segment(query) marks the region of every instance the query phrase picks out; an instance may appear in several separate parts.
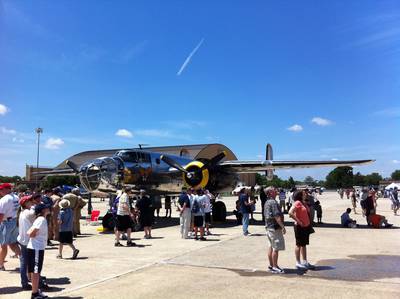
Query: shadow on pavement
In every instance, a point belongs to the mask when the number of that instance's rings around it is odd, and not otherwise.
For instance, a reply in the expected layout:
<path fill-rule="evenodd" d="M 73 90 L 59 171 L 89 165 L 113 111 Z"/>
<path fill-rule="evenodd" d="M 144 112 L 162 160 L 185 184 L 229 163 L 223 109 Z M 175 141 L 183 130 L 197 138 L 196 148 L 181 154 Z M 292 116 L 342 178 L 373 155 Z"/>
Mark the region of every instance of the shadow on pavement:
<path fill-rule="evenodd" d="M 59 299 L 83 299 L 83 297 L 77 296 L 59 296 L 53 297 L 53 296 L 50 298 Z"/>
<path fill-rule="evenodd" d="M 89 258 L 87 257 L 77 257 L 74 259 L 71 257 L 69 258 L 65 258 L 66 260 L 86 260 Z"/>
<path fill-rule="evenodd" d="M 8 287 L 0 288 L 0 295 L 4 295 L 13 294 L 20 292 L 22 292 L 21 287 L 11 286 L 12 287 Z"/>
<path fill-rule="evenodd" d="M 373 281 L 382 279 L 399 278 L 400 276 L 400 255 L 351 255 L 344 259 L 329 259 L 318 261 L 317 265 L 317 271 L 313 271 L 312 277 L 330 280 L 359 281 Z M 334 268 L 334 271 L 323 271 L 327 267 Z"/>
<path fill-rule="evenodd" d="M 76 238 L 84 238 L 93 236 L 96 234 L 87 233 L 83 233 L 85 234 L 80 234 L 75 237 L 74 236 L 74 240 Z"/>
<path fill-rule="evenodd" d="M 66 285 L 71 283 L 69 278 L 67 277 L 61 277 L 59 278 L 47 278 L 46 281 L 48 284 L 53 285 Z"/>

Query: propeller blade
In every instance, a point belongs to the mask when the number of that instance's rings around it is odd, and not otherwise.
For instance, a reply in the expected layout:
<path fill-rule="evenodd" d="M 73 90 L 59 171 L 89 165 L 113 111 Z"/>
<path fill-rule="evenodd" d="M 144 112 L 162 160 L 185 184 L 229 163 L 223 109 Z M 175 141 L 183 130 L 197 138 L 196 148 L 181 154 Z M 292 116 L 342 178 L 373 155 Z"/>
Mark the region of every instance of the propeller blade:
<path fill-rule="evenodd" d="M 187 173 L 189 172 L 184 168 L 177 162 L 171 158 L 167 156 L 161 154 L 160 159 L 170 166 L 182 172 Z"/>
<path fill-rule="evenodd" d="M 69 160 L 66 161 L 66 165 L 67 165 L 77 173 L 81 172 L 79 170 L 79 169 L 78 165 L 73 162 Z"/>
<path fill-rule="evenodd" d="M 225 151 L 224 151 L 220 153 L 215 156 L 211 159 L 205 163 L 204 164 L 202 168 L 199 170 L 202 170 L 206 168 L 211 165 L 215 165 L 223 159 L 226 155 Z"/>

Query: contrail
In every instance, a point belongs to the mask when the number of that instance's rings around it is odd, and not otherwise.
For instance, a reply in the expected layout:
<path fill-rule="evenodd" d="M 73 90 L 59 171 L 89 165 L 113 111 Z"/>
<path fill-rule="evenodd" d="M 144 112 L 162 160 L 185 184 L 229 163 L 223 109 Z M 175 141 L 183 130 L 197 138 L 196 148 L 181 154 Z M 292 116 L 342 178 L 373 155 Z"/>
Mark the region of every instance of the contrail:
<path fill-rule="evenodd" d="M 194 54 L 196 53 L 202 44 L 204 40 L 204 38 L 202 38 L 200 42 L 197 45 L 192 51 L 186 59 L 177 73 L 178 76 L 181 75 L 181 74 L 186 67 L 189 63 Z"/>

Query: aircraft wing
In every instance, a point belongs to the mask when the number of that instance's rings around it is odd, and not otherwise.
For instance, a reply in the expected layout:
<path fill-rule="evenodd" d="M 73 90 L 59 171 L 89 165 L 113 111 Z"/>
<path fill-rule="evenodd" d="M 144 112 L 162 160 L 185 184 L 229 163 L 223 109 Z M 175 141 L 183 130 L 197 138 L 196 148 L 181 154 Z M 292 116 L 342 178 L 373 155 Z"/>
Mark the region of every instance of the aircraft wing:
<path fill-rule="evenodd" d="M 333 160 L 325 161 L 279 161 L 275 160 L 253 161 L 243 161 L 238 160 L 224 161 L 217 165 L 223 169 L 229 170 L 240 173 L 253 173 L 260 172 L 272 169 L 279 169 L 302 168 L 322 167 L 324 166 L 333 167 L 344 166 L 363 165 L 371 163 L 376 160 L 355 160 L 337 161 Z"/>

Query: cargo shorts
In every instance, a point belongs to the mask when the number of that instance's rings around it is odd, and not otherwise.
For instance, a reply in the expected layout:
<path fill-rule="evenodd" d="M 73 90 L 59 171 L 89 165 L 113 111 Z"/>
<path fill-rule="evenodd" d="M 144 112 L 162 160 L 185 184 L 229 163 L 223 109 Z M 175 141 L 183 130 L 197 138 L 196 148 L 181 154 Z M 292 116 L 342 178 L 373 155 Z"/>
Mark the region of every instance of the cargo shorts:
<path fill-rule="evenodd" d="M 285 242 L 282 231 L 281 229 L 275 230 L 268 230 L 267 228 L 267 238 L 269 242 L 270 246 L 273 250 L 278 251 L 285 250 Z"/>

